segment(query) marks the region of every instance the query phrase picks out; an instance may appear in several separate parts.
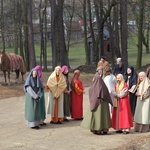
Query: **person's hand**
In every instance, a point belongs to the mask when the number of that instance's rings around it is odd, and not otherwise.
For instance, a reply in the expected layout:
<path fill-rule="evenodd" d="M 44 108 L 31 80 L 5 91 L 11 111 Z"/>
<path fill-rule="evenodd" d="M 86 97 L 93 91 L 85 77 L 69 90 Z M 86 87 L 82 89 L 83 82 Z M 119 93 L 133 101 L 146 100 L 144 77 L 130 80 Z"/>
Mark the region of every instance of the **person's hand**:
<path fill-rule="evenodd" d="M 39 102 L 40 98 L 39 96 L 35 99 L 38 103 Z"/>

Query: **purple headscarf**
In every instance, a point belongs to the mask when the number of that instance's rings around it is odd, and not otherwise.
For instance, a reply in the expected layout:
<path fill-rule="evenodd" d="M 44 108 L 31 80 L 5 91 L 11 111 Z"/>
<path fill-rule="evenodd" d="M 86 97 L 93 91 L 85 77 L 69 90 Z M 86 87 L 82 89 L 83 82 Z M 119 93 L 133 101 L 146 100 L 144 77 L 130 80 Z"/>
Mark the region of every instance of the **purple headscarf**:
<path fill-rule="evenodd" d="M 37 66 L 34 68 L 38 71 L 38 75 L 41 81 L 42 78 L 42 67 L 38 65 L 39 66 Z"/>
<path fill-rule="evenodd" d="M 62 73 L 66 70 L 64 69 L 68 69 L 68 66 L 64 65 L 64 67 L 63 65 L 61 69 Z"/>

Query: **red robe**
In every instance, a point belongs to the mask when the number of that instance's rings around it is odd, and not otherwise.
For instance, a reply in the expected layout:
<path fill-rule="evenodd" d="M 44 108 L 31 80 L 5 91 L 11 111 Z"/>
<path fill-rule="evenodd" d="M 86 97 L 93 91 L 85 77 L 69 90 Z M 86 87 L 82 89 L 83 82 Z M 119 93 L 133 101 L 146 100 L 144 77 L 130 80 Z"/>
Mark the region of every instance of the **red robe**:
<path fill-rule="evenodd" d="M 74 85 L 75 83 L 74 90 L 72 90 L 71 95 L 71 118 L 77 119 L 81 119 L 83 116 L 83 92 L 84 88 L 81 81 L 79 79 L 75 80 Z"/>
<path fill-rule="evenodd" d="M 129 97 L 128 93 L 125 97 L 121 98 L 118 99 L 117 107 L 115 107 L 113 108 L 112 119 L 112 128 L 119 130 L 125 129 L 129 129 L 129 128 L 133 127 L 132 116 L 130 105 L 129 101 Z M 128 87 L 126 83 L 124 84 L 124 88 Z"/>

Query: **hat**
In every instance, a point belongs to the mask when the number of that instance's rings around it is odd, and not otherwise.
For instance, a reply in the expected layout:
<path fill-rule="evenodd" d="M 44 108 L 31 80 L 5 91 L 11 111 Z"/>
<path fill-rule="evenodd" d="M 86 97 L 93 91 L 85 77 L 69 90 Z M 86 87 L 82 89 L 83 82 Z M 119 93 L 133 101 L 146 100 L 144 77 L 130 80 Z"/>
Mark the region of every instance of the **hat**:
<path fill-rule="evenodd" d="M 100 66 L 98 67 L 97 67 L 96 71 L 101 70 L 103 70 L 103 68 L 104 67 Z"/>
<path fill-rule="evenodd" d="M 123 58 L 119 57 L 118 56 L 117 61 L 121 61 L 122 59 Z"/>

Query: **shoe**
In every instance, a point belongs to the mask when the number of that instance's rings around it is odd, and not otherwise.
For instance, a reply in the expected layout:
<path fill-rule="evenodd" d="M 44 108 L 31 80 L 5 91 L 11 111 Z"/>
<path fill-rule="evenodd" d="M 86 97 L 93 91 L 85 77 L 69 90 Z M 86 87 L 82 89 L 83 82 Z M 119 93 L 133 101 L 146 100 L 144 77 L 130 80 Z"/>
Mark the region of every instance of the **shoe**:
<path fill-rule="evenodd" d="M 123 131 L 123 134 L 129 134 L 129 132 L 127 131 Z"/>
<path fill-rule="evenodd" d="M 55 124 L 55 122 L 51 121 L 50 120 L 50 124 Z"/>
<path fill-rule="evenodd" d="M 40 126 L 44 126 L 47 125 L 47 124 L 43 122 L 44 123 L 40 124 Z"/>
<path fill-rule="evenodd" d="M 34 126 L 36 127 L 31 127 L 32 129 L 36 129 L 37 130 L 41 128 L 38 126 Z"/>
<path fill-rule="evenodd" d="M 103 132 L 103 135 L 107 135 L 107 132 Z"/>
<path fill-rule="evenodd" d="M 64 120 L 65 122 L 69 122 L 69 121 L 66 117 Z"/>
<path fill-rule="evenodd" d="M 63 122 L 59 121 L 55 124 L 63 124 L 61 123 Z"/>
<path fill-rule="evenodd" d="M 121 130 L 117 130 L 116 133 L 123 133 L 123 131 Z"/>

